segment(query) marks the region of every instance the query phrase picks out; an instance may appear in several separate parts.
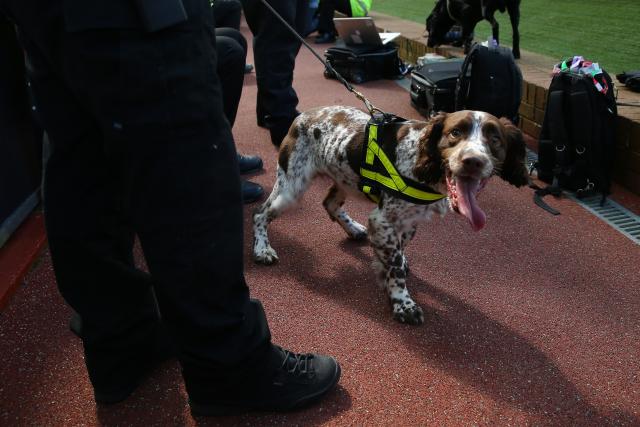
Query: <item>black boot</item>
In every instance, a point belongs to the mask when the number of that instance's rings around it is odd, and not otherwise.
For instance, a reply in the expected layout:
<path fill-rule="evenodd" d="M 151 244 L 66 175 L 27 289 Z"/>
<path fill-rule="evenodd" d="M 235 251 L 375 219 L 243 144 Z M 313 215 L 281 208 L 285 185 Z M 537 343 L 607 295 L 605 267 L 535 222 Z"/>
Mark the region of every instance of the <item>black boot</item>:
<path fill-rule="evenodd" d="M 263 163 L 262 159 L 258 156 L 254 156 L 238 154 L 237 157 L 239 168 L 240 174 L 248 174 L 259 170 L 263 168 Z"/>
<path fill-rule="evenodd" d="M 242 180 L 241 183 L 241 187 L 242 193 L 243 203 L 246 204 L 252 203 L 258 200 L 263 196 L 264 192 L 263 188 L 258 184 L 250 181 Z"/>
<path fill-rule="evenodd" d="M 252 411 L 289 411 L 303 407 L 319 400 L 338 383 L 341 373 L 340 367 L 336 360 L 332 357 L 314 354 L 298 354 L 290 352 L 274 345 L 271 355 L 273 371 L 256 383 L 248 384 L 243 389 L 237 385 L 232 386 L 234 391 L 230 394 L 221 393 L 219 398 L 207 402 L 190 399 L 191 412 L 195 416 L 230 415 Z"/>

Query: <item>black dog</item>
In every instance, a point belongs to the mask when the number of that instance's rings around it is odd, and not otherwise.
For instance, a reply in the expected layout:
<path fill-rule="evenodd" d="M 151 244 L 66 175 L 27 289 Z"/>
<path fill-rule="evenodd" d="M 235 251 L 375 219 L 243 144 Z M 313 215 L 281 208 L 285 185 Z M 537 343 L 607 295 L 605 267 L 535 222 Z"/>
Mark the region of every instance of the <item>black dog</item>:
<path fill-rule="evenodd" d="M 426 27 L 428 34 L 427 46 L 432 47 L 445 43 L 445 36 L 455 22 L 462 26 L 462 37 L 465 53 L 468 53 L 471 46 L 474 29 L 477 23 L 484 19 L 490 22 L 494 39 L 499 42 L 499 26 L 493 14 L 498 10 L 503 13 L 507 9 L 513 32 L 513 46 L 512 51 L 515 58 L 520 58 L 518 25 L 520 16 L 520 0 L 437 0 L 433 10 L 426 20 Z"/>

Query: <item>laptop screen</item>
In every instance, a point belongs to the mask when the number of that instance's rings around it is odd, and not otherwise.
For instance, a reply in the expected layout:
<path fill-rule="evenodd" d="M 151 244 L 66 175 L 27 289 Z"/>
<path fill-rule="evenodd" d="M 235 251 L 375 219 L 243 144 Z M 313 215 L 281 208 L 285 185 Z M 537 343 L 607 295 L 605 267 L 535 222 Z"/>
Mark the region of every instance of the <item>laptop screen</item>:
<path fill-rule="evenodd" d="M 359 17 L 355 18 L 334 18 L 334 23 L 340 38 L 344 41 L 347 46 L 373 46 L 371 47 L 381 46 L 398 37 L 401 33 L 379 33 L 372 18 L 370 17 Z"/>

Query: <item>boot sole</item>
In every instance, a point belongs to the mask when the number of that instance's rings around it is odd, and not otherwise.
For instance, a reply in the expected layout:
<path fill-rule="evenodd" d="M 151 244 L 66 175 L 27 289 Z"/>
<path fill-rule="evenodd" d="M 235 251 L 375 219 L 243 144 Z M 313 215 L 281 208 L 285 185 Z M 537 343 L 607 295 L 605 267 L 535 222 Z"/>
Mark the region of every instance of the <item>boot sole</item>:
<path fill-rule="evenodd" d="M 251 412 L 285 412 L 297 410 L 307 406 L 317 401 L 336 386 L 341 376 L 341 367 L 336 363 L 336 369 L 332 381 L 325 387 L 313 393 L 301 397 L 296 400 L 284 403 L 275 403 L 262 405 L 249 402 L 237 403 L 224 403 L 208 405 L 203 405 L 190 401 L 191 414 L 195 417 L 202 416 L 222 416 L 239 415 Z"/>

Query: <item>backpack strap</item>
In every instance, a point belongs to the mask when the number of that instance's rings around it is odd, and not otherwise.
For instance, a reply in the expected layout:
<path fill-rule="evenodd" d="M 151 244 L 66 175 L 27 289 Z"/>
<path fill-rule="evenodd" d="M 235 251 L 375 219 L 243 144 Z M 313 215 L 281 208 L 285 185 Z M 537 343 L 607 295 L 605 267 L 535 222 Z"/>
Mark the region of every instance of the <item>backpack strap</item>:
<path fill-rule="evenodd" d="M 594 189 L 594 183 L 587 178 L 589 165 L 588 159 L 595 154 L 591 152 L 593 145 L 593 133 L 591 123 L 585 123 L 585 118 L 592 118 L 592 111 L 590 99 L 586 91 L 581 90 L 570 93 L 569 98 L 570 111 L 572 126 L 571 133 L 573 142 L 572 149 L 575 150 L 575 159 L 574 174 L 585 173 L 584 183 L 584 187 L 577 189 L 576 196 L 579 198 L 586 196 Z M 581 179 L 578 175 L 575 179 Z"/>
<path fill-rule="evenodd" d="M 554 176 L 557 176 L 569 162 L 568 155 L 567 157 L 569 141 L 563 118 L 563 114 L 564 94 L 562 90 L 557 90 L 549 93 L 549 97 L 547 105 L 550 132 L 556 153 L 555 152 L 556 165 L 554 169 Z"/>
<path fill-rule="evenodd" d="M 563 118 L 563 112 L 564 94 L 562 90 L 549 91 L 547 106 L 546 117 L 548 119 L 550 135 L 554 145 L 555 153 L 555 166 L 553 169 L 553 179 L 551 184 L 544 188 L 539 187 L 533 184 L 529 186 L 535 190 L 533 198 L 535 204 L 553 215 L 559 215 L 560 212 L 550 207 L 542 198 L 550 194 L 558 198 L 562 193 L 559 183 L 559 176 L 567 166 L 569 161 L 568 154 L 568 147 L 569 141 Z"/>
<path fill-rule="evenodd" d="M 556 197 L 561 197 L 562 190 L 558 187 L 548 186 L 546 188 L 542 188 L 534 184 L 530 184 L 529 187 L 535 190 L 533 196 L 533 200 L 535 204 L 553 215 L 560 215 L 559 211 L 549 206 L 542 198 L 550 194 Z"/>
<path fill-rule="evenodd" d="M 464 109 L 470 90 L 471 79 L 468 75 L 471 65 L 475 56 L 482 46 L 476 43 L 471 49 L 471 51 L 467 55 L 463 63 L 456 83 L 455 96 L 455 112 Z"/>
<path fill-rule="evenodd" d="M 519 120 L 519 108 L 521 103 L 522 97 L 522 89 L 523 79 L 521 70 L 515 61 L 515 59 L 512 59 L 511 65 L 512 67 L 512 81 L 514 89 L 514 93 L 512 106 L 510 111 L 513 112 L 513 117 L 508 117 L 515 124 L 517 124 Z M 509 49 L 508 54 L 513 58 L 513 54 Z"/>

